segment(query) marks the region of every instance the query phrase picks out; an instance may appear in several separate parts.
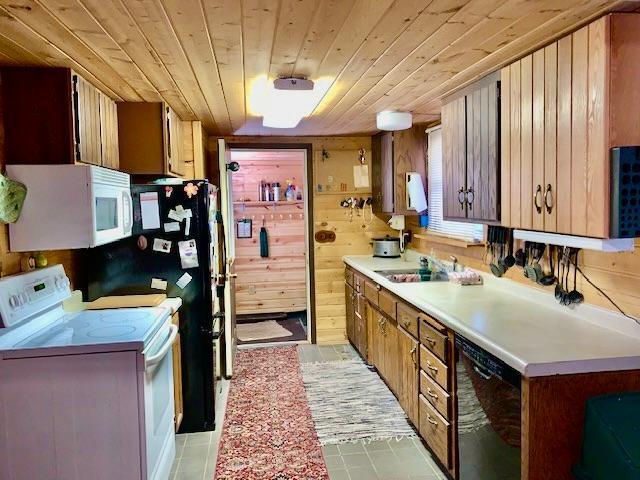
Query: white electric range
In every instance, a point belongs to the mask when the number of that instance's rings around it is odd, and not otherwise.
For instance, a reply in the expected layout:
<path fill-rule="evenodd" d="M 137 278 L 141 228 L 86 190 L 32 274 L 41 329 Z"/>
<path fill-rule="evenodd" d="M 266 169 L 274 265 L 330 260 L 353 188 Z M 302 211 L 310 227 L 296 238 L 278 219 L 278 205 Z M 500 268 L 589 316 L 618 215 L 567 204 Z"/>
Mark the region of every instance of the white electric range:
<path fill-rule="evenodd" d="M 72 294 L 64 270 L 60 265 L 0 279 L 0 349 L 0 443 L 0 478 L 10 480 L 53 479 L 94 480 L 119 478 L 137 480 L 167 480 L 175 455 L 172 347 L 179 329 L 170 323 L 170 310 L 163 308 L 127 308 L 67 313 L 61 303 Z"/>

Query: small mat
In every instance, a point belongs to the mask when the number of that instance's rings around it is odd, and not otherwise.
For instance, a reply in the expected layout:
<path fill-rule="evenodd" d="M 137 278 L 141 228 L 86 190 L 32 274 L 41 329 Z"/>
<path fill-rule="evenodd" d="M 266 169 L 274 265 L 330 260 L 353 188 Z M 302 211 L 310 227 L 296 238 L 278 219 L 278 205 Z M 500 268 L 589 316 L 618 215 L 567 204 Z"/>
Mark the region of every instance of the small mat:
<path fill-rule="evenodd" d="M 293 336 L 293 333 L 283 327 L 274 320 L 251 323 L 238 323 L 236 326 L 238 339 L 243 342 L 248 342 L 258 340 L 287 337 Z"/>
<path fill-rule="evenodd" d="M 305 363 L 301 365 L 306 392 L 319 440 L 322 445 L 337 444 L 362 440 L 369 441 L 408 437 L 415 437 L 416 435 L 398 401 L 376 372 L 370 370 L 360 358 L 344 361 Z"/>

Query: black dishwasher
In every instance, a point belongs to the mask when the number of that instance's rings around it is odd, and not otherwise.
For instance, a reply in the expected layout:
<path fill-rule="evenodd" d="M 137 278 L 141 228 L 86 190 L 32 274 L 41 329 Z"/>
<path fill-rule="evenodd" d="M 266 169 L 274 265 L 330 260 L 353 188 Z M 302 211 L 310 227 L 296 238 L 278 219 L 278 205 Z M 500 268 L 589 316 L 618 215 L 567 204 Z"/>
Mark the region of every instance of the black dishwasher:
<path fill-rule="evenodd" d="M 455 341 L 456 348 L 457 414 L 459 480 L 519 480 L 521 460 L 521 374 L 498 358 L 462 337 L 457 335 Z"/>

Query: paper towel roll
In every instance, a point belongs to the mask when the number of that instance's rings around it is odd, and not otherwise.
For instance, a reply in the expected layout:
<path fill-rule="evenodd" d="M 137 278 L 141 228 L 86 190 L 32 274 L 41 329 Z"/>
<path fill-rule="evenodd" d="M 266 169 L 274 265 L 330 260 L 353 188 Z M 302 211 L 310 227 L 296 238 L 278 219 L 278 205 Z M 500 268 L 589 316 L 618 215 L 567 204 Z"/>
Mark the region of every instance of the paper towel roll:
<path fill-rule="evenodd" d="M 414 209 L 418 212 L 424 212 L 428 207 L 422 177 L 419 173 L 413 172 L 408 172 L 406 176 L 407 180 L 407 204 L 409 209 Z"/>

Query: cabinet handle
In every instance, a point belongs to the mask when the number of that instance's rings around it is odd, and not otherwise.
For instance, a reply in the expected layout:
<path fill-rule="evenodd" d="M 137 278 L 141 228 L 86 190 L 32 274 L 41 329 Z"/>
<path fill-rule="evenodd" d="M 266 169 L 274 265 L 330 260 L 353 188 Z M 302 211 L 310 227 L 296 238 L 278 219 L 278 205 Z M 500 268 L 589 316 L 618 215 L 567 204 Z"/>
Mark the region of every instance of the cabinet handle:
<path fill-rule="evenodd" d="M 376 290 L 379 291 L 381 290 L 381 286 L 380 285 L 376 285 Z"/>
<path fill-rule="evenodd" d="M 552 211 L 553 207 L 553 196 L 551 183 L 546 186 L 544 197 L 544 201 L 547 212 L 549 215 Z M 549 198 L 551 199 L 549 202 Z"/>
<path fill-rule="evenodd" d="M 405 318 L 402 319 L 402 324 L 405 329 L 408 329 L 411 324 L 411 321 Z"/>
<path fill-rule="evenodd" d="M 417 345 L 410 350 L 410 355 L 414 366 L 417 366 L 417 360 L 416 356 L 417 350 Z"/>
<path fill-rule="evenodd" d="M 428 386 L 427 391 L 427 395 L 435 400 L 438 400 L 438 395 L 433 393 L 431 389 Z"/>
<path fill-rule="evenodd" d="M 430 345 L 435 346 L 437 342 L 436 341 L 435 339 L 429 337 L 425 337 L 425 339 Z"/>
<path fill-rule="evenodd" d="M 539 204 L 538 199 L 542 194 L 542 187 L 539 183 L 533 196 L 533 200 L 537 213 L 540 214 L 542 213 L 542 206 Z"/>
<path fill-rule="evenodd" d="M 464 205 L 466 200 L 465 197 L 465 192 L 464 187 L 460 187 L 460 188 L 458 191 L 458 200 L 461 207 L 461 210 L 464 210 Z"/>
<path fill-rule="evenodd" d="M 474 192 L 473 188 L 469 188 L 466 193 L 466 200 L 470 210 L 472 207 L 474 199 Z"/>
<path fill-rule="evenodd" d="M 427 368 L 436 374 L 437 374 L 438 370 L 438 368 L 433 366 L 429 360 L 427 360 Z"/>
<path fill-rule="evenodd" d="M 431 417 L 431 415 L 427 413 L 427 420 L 430 424 L 438 426 L 438 422 Z"/>

